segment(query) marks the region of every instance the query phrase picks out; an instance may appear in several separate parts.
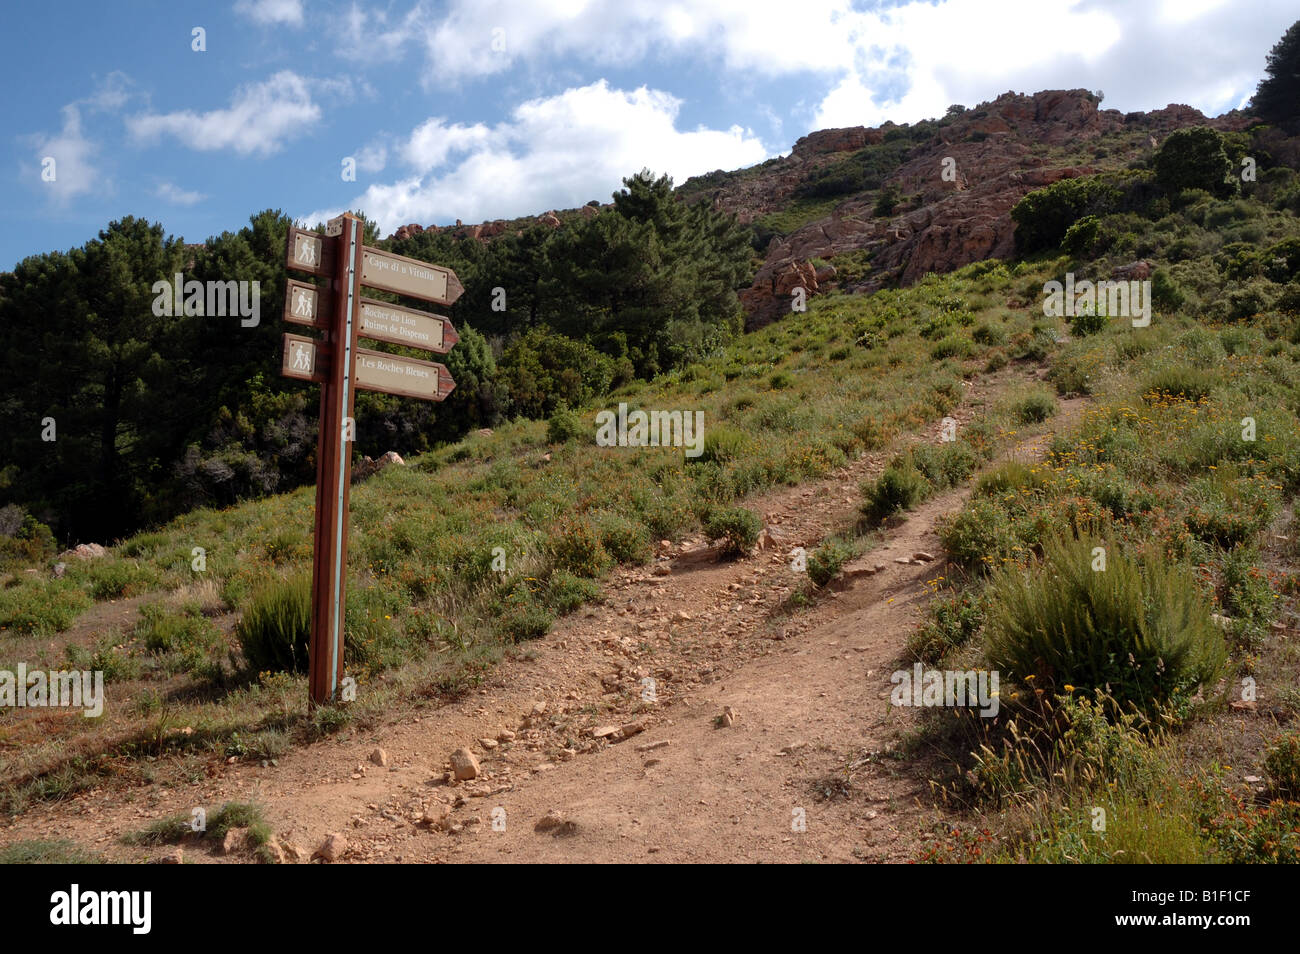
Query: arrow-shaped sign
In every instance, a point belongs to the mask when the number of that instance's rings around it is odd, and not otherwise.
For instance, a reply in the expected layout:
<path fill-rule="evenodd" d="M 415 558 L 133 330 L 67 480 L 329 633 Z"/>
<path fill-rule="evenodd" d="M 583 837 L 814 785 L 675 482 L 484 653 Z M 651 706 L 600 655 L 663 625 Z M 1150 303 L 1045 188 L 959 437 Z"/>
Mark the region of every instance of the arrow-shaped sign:
<path fill-rule="evenodd" d="M 363 246 L 362 254 L 361 283 L 366 286 L 416 298 L 442 305 L 450 305 L 460 297 L 465 289 L 452 269 Z"/>
<path fill-rule="evenodd" d="M 428 400 L 442 401 L 453 391 L 455 384 L 445 366 L 441 364 L 360 348 L 356 350 L 355 383 L 358 388 Z"/>
<path fill-rule="evenodd" d="M 360 317 L 359 336 L 376 340 L 429 350 L 439 354 L 446 354 L 460 339 L 449 319 L 442 316 L 423 312 L 362 297 L 360 301 Z"/>

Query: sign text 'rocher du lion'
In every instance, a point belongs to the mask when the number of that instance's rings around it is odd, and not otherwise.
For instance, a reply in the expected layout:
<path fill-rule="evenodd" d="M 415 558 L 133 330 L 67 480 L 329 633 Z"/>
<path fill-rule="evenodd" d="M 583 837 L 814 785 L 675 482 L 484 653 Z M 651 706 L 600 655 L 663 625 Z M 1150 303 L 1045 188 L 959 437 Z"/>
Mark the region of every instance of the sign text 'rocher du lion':
<path fill-rule="evenodd" d="M 361 321 L 359 333 L 362 337 L 429 350 L 441 354 L 446 353 L 459 339 L 449 320 L 441 316 L 417 311 L 388 303 L 362 298 L 360 311 Z"/>

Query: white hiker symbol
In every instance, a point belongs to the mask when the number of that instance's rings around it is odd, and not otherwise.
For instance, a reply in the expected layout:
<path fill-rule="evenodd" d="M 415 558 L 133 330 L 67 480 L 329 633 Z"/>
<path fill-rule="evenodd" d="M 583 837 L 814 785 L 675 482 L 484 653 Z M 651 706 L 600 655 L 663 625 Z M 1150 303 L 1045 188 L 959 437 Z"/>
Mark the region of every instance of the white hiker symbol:
<path fill-rule="evenodd" d="M 310 371 L 310 353 L 308 347 L 299 344 L 295 349 L 292 366 L 294 370 L 303 370 Z"/>
<path fill-rule="evenodd" d="M 299 238 L 297 259 L 305 264 L 316 265 L 316 243 L 309 239 Z"/>
<path fill-rule="evenodd" d="M 312 318 L 312 299 L 303 289 L 296 289 L 293 311 L 297 316 Z"/>

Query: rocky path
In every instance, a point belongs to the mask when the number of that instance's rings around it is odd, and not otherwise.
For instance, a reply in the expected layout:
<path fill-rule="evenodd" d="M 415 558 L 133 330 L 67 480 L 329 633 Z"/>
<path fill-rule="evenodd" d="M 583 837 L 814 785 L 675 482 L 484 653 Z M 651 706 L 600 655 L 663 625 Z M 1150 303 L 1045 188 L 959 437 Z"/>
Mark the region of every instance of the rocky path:
<path fill-rule="evenodd" d="M 191 785 L 108 796 L 92 791 L 63 803 L 35 806 L 2 835 L 5 842 L 50 836 L 53 831 L 116 859 L 142 860 L 161 851 L 123 847 L 117 838 L 158 818 L 239 799 L 260 802 L 290 859 L 304 860 L 334 832 L 340 860 L 421 862 L 520 861 L 903 861 L 914 857 L 930 811 L 922 806 L 925 774 L 887 755 L 915 714 L 889 706 L 889 678 L 932 593 L 930 582 L 944 571 L 935 522 L 962 505 L 969 487 L 936 496 L 914 511 L 837 583 L 800 609 L 787 603 L 804 579 L 790 568 L 790 548 L 807 547 L 854 522 L 862 481 L 882 469 L 891 454 L 863 456 L 826 480 L 775 491 L 746 503 L 767 517 L 763 548 L 747 559 L 722 564 L 701 540 L 664 548 L 654 565 L 615 574 L 603 605 L 587 607 L 493 670 L 488 684 L 449 704 L 409 709 L 373 731 L 356 730 L 284 756 L 276 765 L 236 764 Z M 953 417 L 967 420 L 1008 376 L 978 381 Z M 455 780 L 450 755 L 463 747 L 473 754 L 472 778 Z M 194 848 L 187 861 L 249 860 L 245 854 L 220 858 Z M 1044 439 L 1024 440 L 1018 452 L 1036 456 Z M 918 440 L 938 440 L 938 421 Z M 1067 403 L 1049 429 L 1078 408 Z"/>

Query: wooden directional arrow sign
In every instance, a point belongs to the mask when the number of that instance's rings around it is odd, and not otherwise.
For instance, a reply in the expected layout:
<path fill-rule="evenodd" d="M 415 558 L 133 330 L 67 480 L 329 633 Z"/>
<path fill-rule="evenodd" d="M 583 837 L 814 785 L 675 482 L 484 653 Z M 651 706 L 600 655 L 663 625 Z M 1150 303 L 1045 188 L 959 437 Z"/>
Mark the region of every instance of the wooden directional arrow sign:
<path fill-rule="evenodd" d="M 359 335 L 366 338 L 429 350 L 439 354 L 446 354 L 459 338 L 448 318 L 362 297 L 360 301 L 360 321 Z"/>
<path fill-rule="evenodd" d="M 358 388 L 427 400 L 443 401 L 454 389 L 455 384 L 445 366 L 440 364 L 371 350 L 358 348 L 356 352 L 355 383 Z"/>
<path fill-rule="evenodd" d="M 362 246 L 361 285 L 389 291 L 442 305 L 450 305 L 458 299 L 464 290 L 455 273 L 448 268 Z"/>

